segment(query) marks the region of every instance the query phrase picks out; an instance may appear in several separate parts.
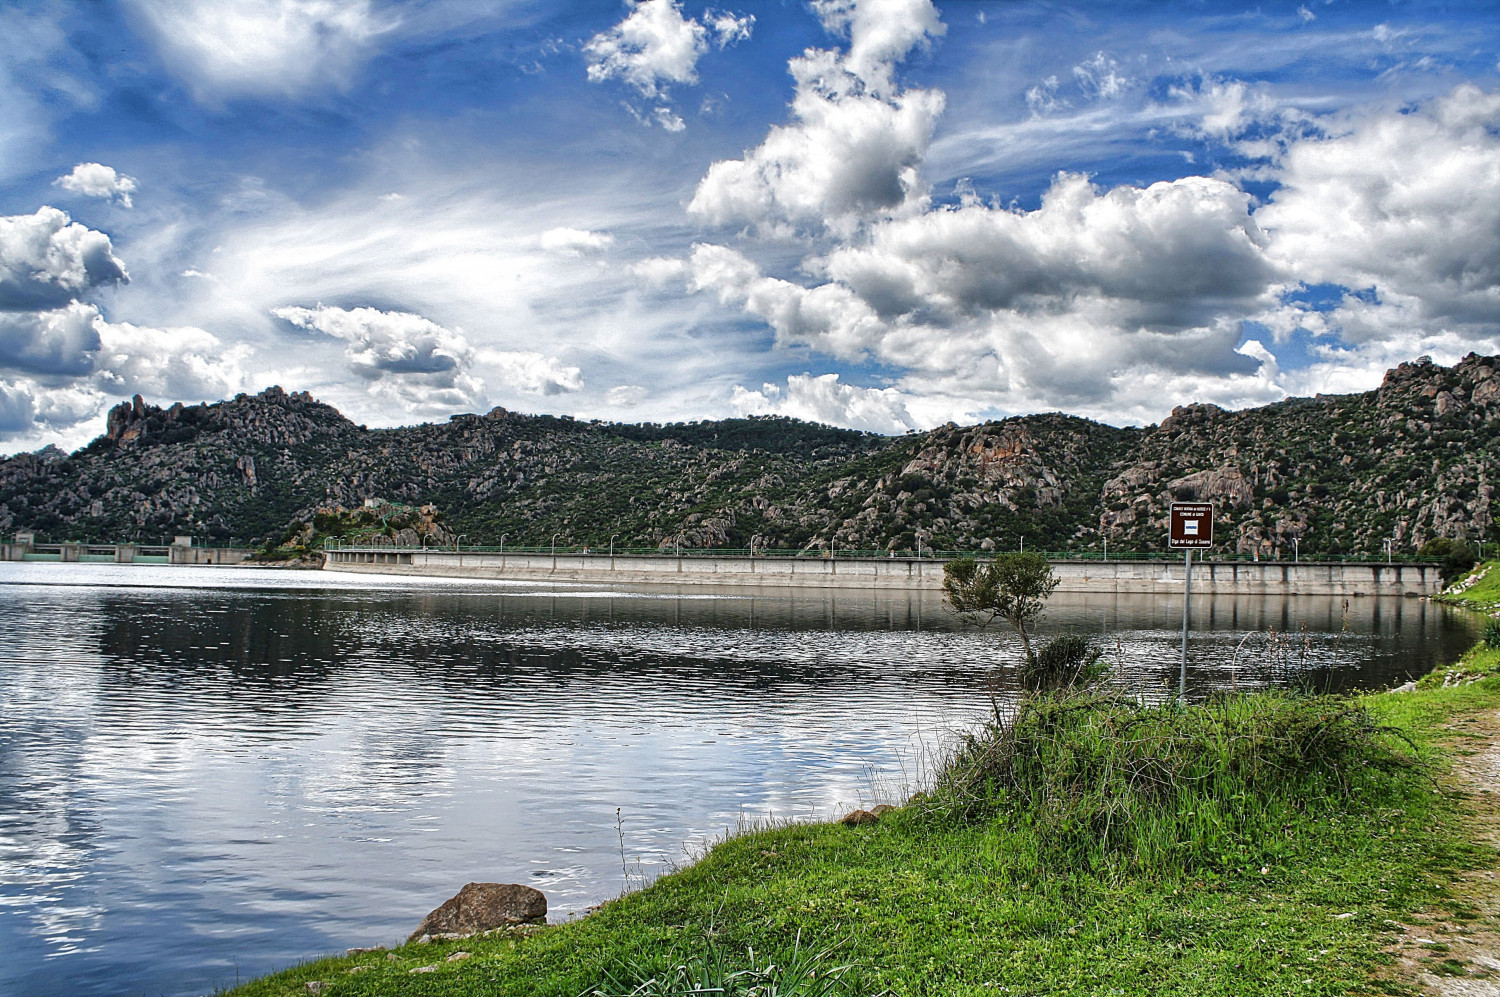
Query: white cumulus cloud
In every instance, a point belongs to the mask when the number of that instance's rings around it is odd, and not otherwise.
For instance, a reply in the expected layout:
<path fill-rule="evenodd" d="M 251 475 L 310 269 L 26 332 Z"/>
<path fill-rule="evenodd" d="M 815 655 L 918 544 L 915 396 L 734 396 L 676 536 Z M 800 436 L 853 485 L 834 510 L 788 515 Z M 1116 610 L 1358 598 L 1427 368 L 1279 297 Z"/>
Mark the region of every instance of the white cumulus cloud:
<path fill-rule="evenodd" d="M 1185 119 L 1181 129 L 1191 135 L 1234 146 L 1249 131 L 1259 126 L 1275 126 L 1288 117 L 1295 119 L 1296 115 L 1278 105 L 1267 86 L 1247 83 L 1242 80 L 1202 77 L 1170 88 L 1169 94 L 1175 109 Z M 1269 147 L 1261 145 L 1237 146 L 1251 156 L 1263 152 Z"/>
<path fill-rule="evenodd" d="M 33 444 L 38 443 L 38 433 L 63 434 L 68 438 L 78 434 L 68 434 L 69 430 L 100 414 L 109 399 L 104 394 L 86 386 L 47 387 L 30 378 L 0 378 L 0 440 L 28 440 Z"/>
<path fill-rule="evenodd" d="M 891 91 L 894 67 L 911 49 L 943 31 L 935 10 L 927 0 L 900 0 L 856 4 L 840 0 L 814 4 L 827 27 L 850 35 L 850 45 L 845 52 L 812 49 L 788 63 L 796 84 L 791 124 L 773 127 L 763 142 L 739 159 L 714 162 L 700 182 L 687 210 L 702 220 L 715 225 L 746 224 L 769 234 L 826 228 L 845 232 L 866 218 L 897 209 L 921 193 L 915 169 L 924 156 L 946 99 L 940 92 L 928 90 Z"/>
<path fill-rule="evenodd" d="M 807 345 L 843 359 L 862 359 L 870 347 L 878 345 L 887 326 L 871 308 L 846 287 L 831 283 L 809 288 L 783 279 L 763 276 L 754 262 L 734 249 L 712 244 L 695 244 L 689 263 L 689 287 L 695 291 L 713 291 L 724 305 L 737 305 L 774 328 L 780 346 Z"/>
<path fill-rule="evenodd" d="M 114 256 L 109 236 L 74 222 L 60 209 L 44 206 L 31 215 L 0 216 L 0 311 L 41 310 L 62 307 L 90 289 L 129 280 L 122 262 Z"/>
<path fill-rule="evenodd" d="M 730 404 L 741 414 L 776 414 L 809 421 L 889 434 L 901 433 L 916 427 L 903 392 L 893 388 L 865 388 L 840 382 L 837 372 L 814 376 L 807 374 L 788 376 L 785 388 L 768 382 L 757 391 L 735 385 Z"/>
<path fill-rule="evenodd" d="M 942 36 L 947 31 L 932 0 L 813 0 L 813 6 L 826 30 L 849 38 L 848 49 L 841 61 L 843 69 L 861 81 L 869 92 L 882 93 L 891 89 L 894 66 L 914 49 L 929 45 L 932 39 Z"/>
<path fill-rule="evenodd" d="M 606 392 L 606 402 L 613 406 L 629 408 L 638 405 L 648 397 L 649 393 L 645 386 L 635 385 L 617 385 Z"/>
<path fill-rule="evenodd" d="M 75 302 L 64 308 L 41 312 L 0 313 L 0 371 L 7 375 L 0 383 L 0 391 L 8 391 L 6 426 L 0 433 L 15 439 L 43 430 L 54 431 L 81 443 L 68 429 L 97 415 L 108 399 L 139 393 L 155 400 L 220 399 L 250 387 L 246 369 L 253 351 L 245 345 L 229 345 L 198 327 L 161 329 L 106 321 L 94 305 Z"/>
<path fill-rule="evenodd" d="M 1101 50 L 1089 59 L 1073 67 L 1074 78 L 1083 94 L 1090 99 L 1112 99 L 1118 97 L 1135 83 L 1131 78 L 1121 72 L 1118 61 Z"/>
<path fill-rule="evenodd" d="M 690 85 L 698 83 L 697 65 L 713 44 L 722 49 L 750 37 L 756 18 L 717 10 L 706 11 L 701 20 L 683 15 L 680 0 L 631 0 L 629 14 L 618 24 L 593 36 L 584 46 L 589 81 L 599 83 L 617 79 L 636 90 L 642 97 L 663 102 L 671 85 Z M 667 102 L 642 110 L 626 102 L 626 109 L 645 126 L 656 125 L 671 133 L 685 131 L 687 122 Z"/>
<path fill-rule="evenodd" d="M 735 249 L 715 244 L 696 245 L 686 265 L 689 288 L 709 292 L 768 323 L 783 346 L 806 346 L 842 359 L 870 358 L 928 374 L 954 370 L 959 379 L 998 388 L 1052 387 L 1065 396 L 1096 398 L 1109 392 L 1111 382 L 1136 365 L 1161 362 L 1228 373 L 1252 370 L 1255 362 L 1234 351 L 1240 334 L 1236 319 L 1273 305 L 1281 272 L 1266 255 L 1265 237 L 1251 217 L 1249 196 L 1226 181 L 1197 177 L 1140 188 L 1124 186 L 1104 191 L 1079 175 L 1062 175 L 1031 212 L 971 204 L 871 225 L 864 239 L 837 247 L 814 262 L 826 279 L 811 286 L 763 275 L 753 261 Z"/>
<path fill-rule="evenodd" d="M 1495 349 L 1500 328 L 1500 95 L 1467 84 L 1422 106 L 1353 117 L 1327 135 L 1302 138 L 1289 146 L 1274 172 L 1281 185 L 1255 217 L 1271 236 L 1273 253 L 1303 282 L 1341 285 L 1366 297 L 1350 297 L 1324 320 L 1342 329 L 1345 338 L 1357 342 L 1388 339 L 1405 331 L 1430 335 L 1446 332 L 1469 338 L 1476 348 Z"/>
<path fill-rule="evenodd" d="M 95 385 L 115 396 L 137 394 L 168 401 L 223 399 L 252 387 L 248 368 L 254 351 L 244 344 L 229 345 L 205 330 L 194 327 L 158 328 L 99 320 L 96 324 L 99 341 Z"/>
<path fill-rule="evenodd" d="M 548 396 L 580 391 L 584 386 L 580 368 L 565 364 L 556 357 L 529 351 L 509 351 L 486 349 L 479 352 L 479 361 L 498 370 L 501 380 L 511 388 L 528 394 Z"/>
<path fill-rule="evenodd" d="M 1036 209 L 1009 208 L 971 195 L 945 207 L 916 202 L 839 232 L 801 260 L 797 279 L 767 275 L 753 257 L 732 245 L 700 242 L 684 260 L 646 259 L 635 270 L 649 284 L 676 280 L 770 326 L 782 348 L 808 348 L 842 360 L 875 361 L 898 374 L 894 386 L 919 424 L 945 411 L 1022 411 L 1060 406 L 1107 419 L 1138 421 L 1160 418 L 1161 399 L 1205 398 L 1229 405 L 1261 404 L 1289 393 L 1351 389 L 1375 381 L 1384 367 L 1426 352 L 1450 362 L 1471 349 L 1500 352 L 1500 96 L 1467 84 L 1438 99 L 1394 109 L 1376 105 L 1314 118 L 1242 84 L 1208 78 L 1175 96 L 1200 114 L 1199 134 L 1263 157 L 1254 175 L 1276 185 L 1261 205 L 1228 176 L 1190 176 L 1143 186 L 1099 187 L 1086 175 L 1059 173 Z M 1333 307 L 1308 304 L 1298 295 L 1305 284 L 1346 288 Z M 1310 361 L 1286 370 L 1275 354 L 1299 330 Z M 1090 59 L 1090 96 L 1108 97 L 1115 66 Z M 793 395 L 742 390 L 741 403 L 779 412 Z M 770 194 L 760 209 L 775 212 Z"/>
<path fill-rule="evenodd" d="M 29 312 L 0 312 L 0 369 L 46 376 L 81 376 L 93 373 L 101 343 L 97 327 L 100 318 L 98 310 L 93 305 L 74 302 L 63 308 Z"/>
<path fill-rule="evenodd" d="M 709 50 L 711 34 L 721 47 L 750 37 L 754 17 L 714 11 L 706 15 L 703 22 L 684 16 L 679 0 L 636 0 L 626 18 L 611 28 L 592 37 L 584 46 L 588 78 L 595 83 L 617 78 L 647 97 L 657 97 L 670 84 L 696 84 L 698 60 Z"/>
<path fill-rule="evenodd" d="M 314 308 L 282 307 L 272 309 L 272 314 L 295 326 L 328 335 L 346 342 L 345 357 L 351 371 L 368 381 L 370 393 L 389 398 L 411 412 L 479 408 L 483 403 L 483 383 L 469 373 L 476 354 L 462 332 L 448 329 L 417 314 L 364 307 L 349 309 L 320 305 Z"/>
<path fill-rule="evenodd" d="M 1058 96 L 1060 81 L 1053 73 L 1026 90 L 1024 95 L 1026 104 L 1033 117 L 1040 117 L 1070 105 L 1066 100 Z"/>
<path fill-rule="evenodd" d="M 1094 299 L 1115 303 L 1117 328 L 1167 331 L 1200 324 L 1229 305 L 1255 303 L 1278 273 L 1265 256 L 1265 237 L 1250 214 L 1250 196 L 1224 180 L 1192 176 L 1143 188 L 1121 186 L 1102 191 L 1080 174 L 1059 174 L 1036 210 L 1013 210 L 973 204 L 890 221 L 874 227 L 867 242 L 840 247 L 827 257 L 825 271 L 885 317 L 954 322 L 980 313 L 1007 311 L 1019 315 L 1054 313 L 1072 303 Z"/>
<path fill-rule="evenodd" d="M 683 118 L 669 107 L 655 107 L 652 113 L 652 120 L 667 132 L 674 133 L 686 130 L 686 124 Z"/>
<path fill-rule="evenodd" d="M 703 16 L 703 21 L 713 33 L 719 46 L 724 47 L 750 39 L 756 18 L 752 15 L 740 15 L 724 11 L 710 10 Z"/>
<path fill-rule="evenodd" d="M 118 173 L 111 167 L 96 162 L 78 163 L 70 173 L 59 178 L 53 182 L 65 190 L 85 196 L 112 199 L 128 209 L 133 206 L 131 194 L 137 189 L 137 181 L 132 177 Z"/>

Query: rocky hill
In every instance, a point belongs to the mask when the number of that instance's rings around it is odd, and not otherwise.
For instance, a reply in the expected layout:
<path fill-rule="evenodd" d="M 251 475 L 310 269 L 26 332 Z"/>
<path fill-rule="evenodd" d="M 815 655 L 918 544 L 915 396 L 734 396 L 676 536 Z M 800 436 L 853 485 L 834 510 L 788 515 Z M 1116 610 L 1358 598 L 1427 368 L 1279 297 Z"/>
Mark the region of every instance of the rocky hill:
<path fill-rule="evenodd" d="M 495 411 L 400 429 L 367 430 L 305 394 L 276 389 L 215 404 L 158 408 L 136 399 L 111 411 L 106 434 L 70 456 L 53 448 L 0 460 L 0 531 L 28 528 L 49 539 L 156 540 L 183 533 L 217 541 L 266 542 L 325 512 L 356 508 L 371 498 L 441 510 L 446 535 L 513 545 L 606 544 L 613 533 L 624 546 L 748 547 L 756 536 L 763 546 L 910 549 L 918 544 L 953 549 L 1028 546 L 1051 549 L 1160 549 L 1167 506 L 1172 500 L 1208 500 L 1218 506 L 1220 548 L 1278 556 L 1296 540 L 1304 553 L 1378 553 L 1387 537 L 1406 552 L 1437 536 L 1474 541 L 1496 539 L 1494 483 L 1500 475 L 1500 358 L 1471 355 L 1450 369 L 1422 360 L 1393 369 L 1376 392 L 1300 399 L 1234 413 L 1207 404 L 1180 407 L 1157 427 L 1120 429 L 1057 413 L 887 437 L 769 417 L 664 425 L 624 425 Z"/>

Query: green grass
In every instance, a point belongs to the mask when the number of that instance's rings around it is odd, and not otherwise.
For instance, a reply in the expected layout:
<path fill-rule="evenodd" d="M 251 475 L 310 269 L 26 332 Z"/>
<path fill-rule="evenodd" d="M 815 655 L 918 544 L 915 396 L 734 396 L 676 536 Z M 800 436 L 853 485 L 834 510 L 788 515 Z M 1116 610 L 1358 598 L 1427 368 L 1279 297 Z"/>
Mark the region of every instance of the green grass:
<path fill-rule="evenodd" d="M 838 992 L 913 995 L 1068 994 L 1334 994 L 1403 991 L 1400 983 L 1371 984 L 1398 921 L 1442 900 L 1459 871 L 1493 864 L 1495 851 L 1475 845 L 1464 828 L 1462 799 L 1436 789 L 1443 764 L 1442 724 L 1458 713 L 1500 705 L 1500 677 L 1463 685 L 1349 700 L 1261 694 L 1192 707 L 1143 710 L 1110 701 L 1039 719 L 991 758 L 976 759 L 977 739 L 934 793 L 867 826 L 801 825 L 756 831 L 722 842 L 697 863 L 578 921 L 528 934 L 435 943 L 304 964 L 232 991 L 243 996 L 306 994 L 305 982 L 323 981 L 325 995 L 615 995 L 684 967 L 680 981 L 705 968 L 760 973 L 787 953 L 821 953 L 825 971 L 852 965 Z M 792 997 L 819 992 L 783 982 L 759 991 Z M 1493 668 L 1490 651 L 1474 651 L 1472 666 Z M 696 992 L 648 985 L 640 994 Z M 1125 822 L 1099 834 L 1103 814 Z"/>
<path fill-rule="evenodd" d="M 1492 630 L 1487 626 L 1485 633 L 1479 642 L 1451 666 L 1434 670 L 1417 681 L 1418 688 L 1425 691 L 1451 686 L 1468 684 L 1500 673 L 1500 647 L 1492 646 L 1485 639 Z"/>
<path fill-rule="evenodd" d="M 1483 612 L 1500 611 L 1500 561 L 1490 560 L 1479 564 L 1470 572 L 1458 580 L 1437 598 L 1441 601 L 1464 606 Z"/>

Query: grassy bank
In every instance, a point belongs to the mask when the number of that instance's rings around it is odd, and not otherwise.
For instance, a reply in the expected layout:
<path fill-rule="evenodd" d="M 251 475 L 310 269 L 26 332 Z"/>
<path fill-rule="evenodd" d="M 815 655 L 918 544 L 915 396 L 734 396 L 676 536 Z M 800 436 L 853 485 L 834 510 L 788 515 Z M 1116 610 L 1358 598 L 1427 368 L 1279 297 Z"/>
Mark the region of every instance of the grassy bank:
<path fill-rule="evenodd" d="M 1482 562 L 1437 597 L 1438 601 L 1465 607 L 1490 614 L 1500 612 L 1500 561 L 1491 560 Z"/>
<path fill-rule="evenodd" d="M 720 968 L 815 967 L 820 979 L 763 993 L 1020 994 L 1335 994 L 1407 991 L 1397 982 L 1372 982 L 1401 923 L 1444 898 L 1456 875 L 1495 860 L 1465 832 L 1463 799 L 1438 789 L 1444 768 L 1443 725 L 1456 714 L 1500 706 L 1500 676 L 1462 684 L 1351 700 L 1260 694 L 1189 707 L 1142 709 L 1107 699 L 1050 700 L 1018 721 L 976 734 L 932 793 L 866 826 L 793 826 L 747 834 L 718 845 L 700 862 L 577 922 L 528 935 L 434 943 L 309 963 L 233 990 L 243 996 L 306 994 L 314 980 L 325 994 L 575 995 L 623 992 L 680 964 L 701 975 Z M 1494 672 L 1500 652 L 1480 647 L 1465 658 L 1468 675 Z"/>

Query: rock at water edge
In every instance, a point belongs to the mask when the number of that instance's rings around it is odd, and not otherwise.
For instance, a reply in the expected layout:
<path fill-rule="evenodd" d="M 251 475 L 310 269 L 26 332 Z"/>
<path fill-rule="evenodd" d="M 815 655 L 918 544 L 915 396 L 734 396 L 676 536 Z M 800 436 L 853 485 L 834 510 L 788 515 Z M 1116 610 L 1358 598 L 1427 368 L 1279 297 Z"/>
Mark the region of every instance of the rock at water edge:
<path fill-rule="evenodd" d="M 543 893 L 531 887 L 519 884 L 469 883 L 456 895 L 431 912 L 407 940 L 412 941 L 424 935 L 465 935 L 513 925 L 545 922 L 547 903 Z"/>

